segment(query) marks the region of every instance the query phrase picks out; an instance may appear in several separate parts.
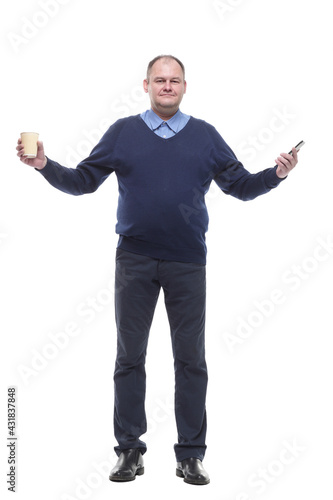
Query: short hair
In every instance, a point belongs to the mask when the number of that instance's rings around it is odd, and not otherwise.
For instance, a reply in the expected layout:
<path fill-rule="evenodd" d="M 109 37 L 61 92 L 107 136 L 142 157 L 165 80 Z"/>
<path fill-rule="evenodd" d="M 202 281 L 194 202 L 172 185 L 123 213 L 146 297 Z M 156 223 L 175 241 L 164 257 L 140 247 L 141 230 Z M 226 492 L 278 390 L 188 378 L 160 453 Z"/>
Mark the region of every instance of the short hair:
<path fill-rule="evenodd" d="M 151 70 L 153 66 L 158 60 L 163 59 L 172 59 L 177 62 L 180 66 L 182 70 L 184 79 L 185 81 L 185 69 L 184 65 L 179 59 L 174 56 L 170 55 L 159 55 L 149 62 L 147 69 L 147 80 L 149 81 Z"/>

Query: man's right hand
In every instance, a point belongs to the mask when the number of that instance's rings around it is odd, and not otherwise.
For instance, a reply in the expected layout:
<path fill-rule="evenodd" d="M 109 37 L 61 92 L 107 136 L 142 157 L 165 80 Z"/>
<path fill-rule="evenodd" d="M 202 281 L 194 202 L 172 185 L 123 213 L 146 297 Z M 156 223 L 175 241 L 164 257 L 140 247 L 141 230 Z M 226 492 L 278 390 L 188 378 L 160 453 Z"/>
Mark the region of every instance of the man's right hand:
<path fill-rule="evenodd" d="M 42 170 L 45 166 L 47 162 L 47 159 L 44 153 L 43 141 L 37 141 L 38 149 L 36 158 L 28 158 L 24 156 L 24 147 L 22 144 L 21 138 L 19 138 L 18 141 L 16 149 L 18 151 L 17 155 L 23 163 L 24 163 L 39 170 Z"/>

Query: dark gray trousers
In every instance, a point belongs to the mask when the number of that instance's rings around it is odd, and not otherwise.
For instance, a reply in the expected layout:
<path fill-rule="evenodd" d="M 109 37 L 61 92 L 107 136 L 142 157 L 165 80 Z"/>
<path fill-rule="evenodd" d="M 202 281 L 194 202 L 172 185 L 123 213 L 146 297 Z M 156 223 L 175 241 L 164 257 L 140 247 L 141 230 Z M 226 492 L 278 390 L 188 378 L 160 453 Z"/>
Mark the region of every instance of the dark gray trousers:
<path fill-rule="evenodd" d="M 206 409 L 205 404 L 208 375 L 205 359 L 205 305 L 206 289 L 205 266 L 197 264 L 159 260 L 117 249 L 116 260 L 115 304 L 117 332 L 117 355 L 114 376 L 115 397 L 114 420 L 114 430 L 118 446 L 114 448 L 118 456 L 123 449 L 138 448 L 145 454 L 146 444 L 138 438 L 147 431 L 147 425 L 144 405 L 146 388 L 145 360 L 149 333 L 161 287 L 164 292 L 165 304 L 170 326 L 175 375 L 175 414 L 179 441 L 174 446 L 177 462 L 191 457 L 203 459 L 206 448 L 205 440 L 206 432 Z M 156 377 L 163 376 L 157 372 Z"/>

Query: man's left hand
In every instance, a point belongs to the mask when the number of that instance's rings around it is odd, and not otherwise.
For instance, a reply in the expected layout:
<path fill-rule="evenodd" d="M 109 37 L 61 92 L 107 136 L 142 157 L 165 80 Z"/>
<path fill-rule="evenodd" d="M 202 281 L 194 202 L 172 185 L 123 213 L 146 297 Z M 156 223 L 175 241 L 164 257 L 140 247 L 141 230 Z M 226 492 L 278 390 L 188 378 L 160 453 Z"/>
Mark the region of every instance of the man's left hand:
<path fill-rule="evenodd" d="M 275 161 L 278 167 L 276 171 L 277 176 L 280 178 L 285 178 L 296 165 L 298 162 L 297 150 L 294 148 L 292 148 L 292 155 L 287 153 L 281 153 L 281 157 L 280 155 Z"/>

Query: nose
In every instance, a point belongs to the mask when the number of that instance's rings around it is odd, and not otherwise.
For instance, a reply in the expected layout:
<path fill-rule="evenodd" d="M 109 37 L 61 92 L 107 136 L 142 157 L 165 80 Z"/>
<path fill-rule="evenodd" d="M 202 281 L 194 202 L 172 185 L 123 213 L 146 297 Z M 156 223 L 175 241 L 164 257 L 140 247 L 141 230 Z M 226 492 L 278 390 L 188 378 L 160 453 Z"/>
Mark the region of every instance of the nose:
<path fill-rule="evenodd" d="M 172 83 L 168 80 L 167 79 L 164 86 L 164 90 L 167 91 L 172 91 L 171 84 Z"/>

